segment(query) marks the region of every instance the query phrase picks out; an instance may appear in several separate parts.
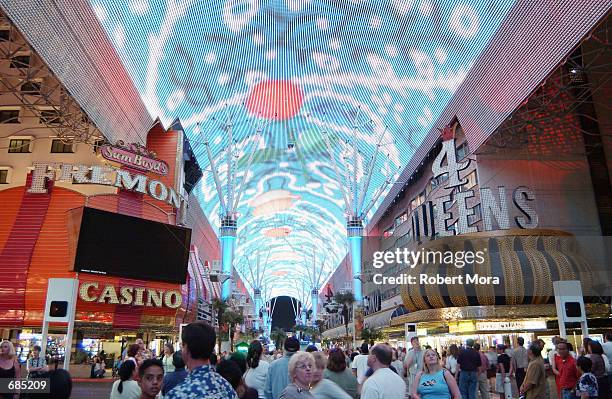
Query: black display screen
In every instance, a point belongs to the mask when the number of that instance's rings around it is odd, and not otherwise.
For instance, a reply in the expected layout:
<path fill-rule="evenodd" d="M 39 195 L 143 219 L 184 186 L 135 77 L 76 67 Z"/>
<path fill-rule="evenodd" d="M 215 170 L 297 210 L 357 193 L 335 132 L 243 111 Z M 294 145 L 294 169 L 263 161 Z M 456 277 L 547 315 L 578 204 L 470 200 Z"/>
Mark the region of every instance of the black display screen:
<path fill-rule="evenodd" d="M 191 234 L 191 229 L 85 207 L 82 216 L 75 259 L 74 271 L 130 278 L 184 284 L 186 280 Z"/>

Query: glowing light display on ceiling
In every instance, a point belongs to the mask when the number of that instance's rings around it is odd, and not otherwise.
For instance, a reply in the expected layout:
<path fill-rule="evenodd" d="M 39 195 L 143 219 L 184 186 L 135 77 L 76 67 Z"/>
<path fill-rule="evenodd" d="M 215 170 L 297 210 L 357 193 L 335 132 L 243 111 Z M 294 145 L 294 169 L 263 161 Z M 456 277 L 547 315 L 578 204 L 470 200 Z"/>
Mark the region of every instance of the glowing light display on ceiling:
<path fill-rule="evenodd" d="M 205 173 L 199 188 L 194 190 L 214 226 L 218 223 L 219 204 L 203 143 L 207 136 L 221 166 L 227 139 L 220 122 L 234 114 L 233 134 L 241 149 L 253 138 L 254 121 L 268 120 L 241 203 L 235 267 L 248 279 L 247 269 L 256 253 L 270 254 L 267 266 L 270 295 L 296 294 L 296 287 L 282 283 L 282 276 L 305 277 L 313 247 L 325 260 L 325 274 L 333 272 L 347 252 L 343 202 L 321 132 L 329 130 L 335 159 L 342 171 L 347 167 L 342 158 L 348 156 L 351 140 L 359 141 L 357 176 L 365 176 L 369 158 L 380 141 L 382 155 L 374 166 L 370 193 L 406 164 L 512 6 L 513 0 L 326 0 L 232 0 L 103 1 L 91 0 L 91 4 L 123 61 L 153 118 L 159 117 L 166 124 L 179 117 Z M 237 152 L 238 177 L 243 176 L 248 153 Z"/>

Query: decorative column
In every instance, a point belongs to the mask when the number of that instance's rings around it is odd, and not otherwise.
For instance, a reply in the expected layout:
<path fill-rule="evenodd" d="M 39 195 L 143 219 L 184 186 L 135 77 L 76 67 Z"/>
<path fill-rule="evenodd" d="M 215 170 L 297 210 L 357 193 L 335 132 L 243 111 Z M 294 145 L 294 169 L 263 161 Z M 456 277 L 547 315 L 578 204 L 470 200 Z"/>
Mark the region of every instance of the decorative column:
<path fill-rule="evenodd" d="M 362 252 L 363 220 L 359 217 L 349 217 L 347 221 L 347 233 L 349 244 L 349 248 L 351 256 L 352 273 L 353 281 L 353 292 L 357 306 L 361 304 L 363 300 L 362 285 L 361 278 Z"/>
<path fill-rule="evenodd" d="M 237 221 L 235 217 L 231 215 L 225 215 L 221 220 L 220 233 L 220 237 L 222 261 L 222 271 L 224 275 L 233 276 L 233 267 L 234 253 L 237 230 Z M 226 300 L 232 295 L 232 279 L 228 278 L 222 285 L 222 299 Z"/>
<path fill-rule="evenodd" d="M 270 322 L 269 317 L 267 306 L 264 310 L 263 315 L 263 325 L 264 333 L 268 336 L 270 336 L 271 330 Z"/>
<path fill-rule="evenodd" d="M 260 320 L 259 316 L 261 307 L 261 289 L 257 288 L 254 288 L 254 315 L 255 313 L 254 328 L 259 331 L 260 324 Z"/>
<path fill-rule="evenodd" d="M 250 170 L 258 144 L 262 136 L 263 124 L 258 127 L 255 134 L 255 139 L 251 145 L 246 167 L 243 173 L 243 178 L 239 187 L 236 173 L 237 165 L 235 161 L 239 158 L 233 136 L 233 127 L 232 114 L 220 129 L 227 134 L 227 145 L 224 150 L 227 171 L 225 184 L 221 181 L 220 170 L 216 164 L 215 158 L 212 154 L 208 137 L 206 138 L 204 143 L 220 205 L 220 237 L 222 274 L 231 277 L 222 284 L 222 301 L 230 298 L 232 294 L 232 284 L 234 251 L 237 234 L 237 210 L 240 204 L 241 197 L 247 185 Z M 197 130 L 201 129 L 198 122 Z"/>
<path fill-rule="evenodd" d="M 312 326 L 316 326 L 317 315 L 318 311 L 318 298 L 319 292 L 318 288 L 313 288 L 311 291 L 312 316 L 311 320 L 311 324 Z"/>

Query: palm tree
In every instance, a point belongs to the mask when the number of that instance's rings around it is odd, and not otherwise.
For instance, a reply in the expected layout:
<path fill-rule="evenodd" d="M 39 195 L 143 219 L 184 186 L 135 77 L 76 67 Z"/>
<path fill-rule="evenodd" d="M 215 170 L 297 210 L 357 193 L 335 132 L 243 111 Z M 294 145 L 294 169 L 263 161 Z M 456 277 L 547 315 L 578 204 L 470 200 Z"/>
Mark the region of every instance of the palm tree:
<path fill-rule="evenodd" d="M 304 335 L 310 337 L 312 341 L 312 342 L 316 342 L 319 337 L 319 330 L 317 327 L 307 326 L 309 327 L 305 327 L 303 331 Z"/>
<path fill-rule="evenodd" d="M 277 327 L 272 331 L 270 335 L 270 339 L 274 342 L 277 349 L 280 348 L 287 336 L 286 332 L 284 330 Z"/>
<path fill-rule="evenodd" d="M 349 338 L 348 326 L 349 322 L 349 317 L 352 306 L 354 304 L 355 300 L 353 293 L 349 291 L 345 292 L 337 292 L 334 296 L 334 300 L 339 304 L 343 305 L 341 312 L 344 322 L 347 339 Z"/>
<path fill-rule="evenodd" d="M 229 306 L 226 301 L 219 298 L 214 298 L 211 305 L 214 312 L 214 317 L 218 324 L 219 330 L 217 337 L 218 349 L 218 353 L 221 353 L 221 345 L 222 341 L 221 334 L 223 325 L 222 320 L 224 314 L 227 310 Z"/>
<path fill-rule="evenodd" d="M 241 324 L 245 321 L 242 313 L 230 309 L 223 312 L 222 316 L 221 321 L 223 325 L 227 325 L 229 333 L 230 351 L 233 351 L 234 327 L 237 324 Z"/>
<path fill-rule="evenodd" d="M 246 337 L 248 341 L 251 341 L 258 338 L 259 336 L 263 331 L 261 328 L 257 329 L 253 327 L 248 329 L 247 329 L 245 333 L 245 337 Z"/>
<path fill-rule="evenodd" d="M 384 335 L 382 331 L 377 329 L 373 329 L 365 328 L 361 330 L 361 336 L 362 340 L 366 342 L 369 346 L 373 344 L 374 342 L 375 341 L 383 339 Z"/>

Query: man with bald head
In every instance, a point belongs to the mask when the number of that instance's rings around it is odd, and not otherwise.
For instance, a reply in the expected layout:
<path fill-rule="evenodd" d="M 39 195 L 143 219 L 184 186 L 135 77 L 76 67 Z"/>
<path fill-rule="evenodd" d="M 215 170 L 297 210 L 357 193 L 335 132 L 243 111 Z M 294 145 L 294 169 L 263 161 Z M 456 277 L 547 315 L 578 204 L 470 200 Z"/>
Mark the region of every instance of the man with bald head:
<path fill-rule="evenodd" d="M 390 346 L 386 344 L 377 344 L 370 349 L 367 364 L 374 372 L 364 383 L 361 394 L 361 399 L 404 399 L 406 392 L 406 386 L 403 378 L 391 370 L 389 367 L 392 361 L 392 350 Z"/>

